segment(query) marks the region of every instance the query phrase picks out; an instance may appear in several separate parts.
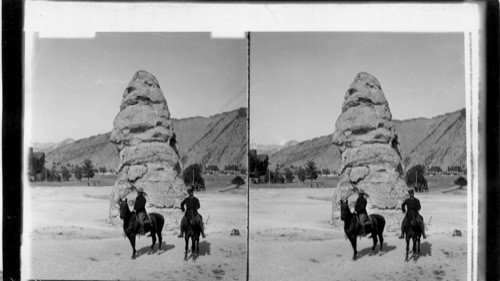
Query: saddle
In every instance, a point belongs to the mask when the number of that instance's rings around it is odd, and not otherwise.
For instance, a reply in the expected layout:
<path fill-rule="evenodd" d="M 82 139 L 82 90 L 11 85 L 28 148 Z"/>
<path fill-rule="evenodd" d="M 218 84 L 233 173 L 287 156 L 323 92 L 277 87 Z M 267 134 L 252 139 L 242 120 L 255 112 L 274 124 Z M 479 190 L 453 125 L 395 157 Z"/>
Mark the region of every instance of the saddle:
<path fill-rule="evenodd" d="M 144 225 L 149 224 L 151 226 L 153 226 L 153 222 L 149 214 L 146 211 L 146 215 L 143 222 L 144 222 Z M 138 216 L 138 213 L 137 213 L 134 211 L 135 220 L 137 221 L 139 220 Z"/>
<path fill-rule="evenodd" d="M 372 224 L 372 220 L 370 216 L 367 213 L 366 218 L 364 222 L 365 225 L 370 224 Z M 358 214 L 355 214 L 356 220 L 357 222 L 361 224 L 361 222 L 360 218 Z"/>

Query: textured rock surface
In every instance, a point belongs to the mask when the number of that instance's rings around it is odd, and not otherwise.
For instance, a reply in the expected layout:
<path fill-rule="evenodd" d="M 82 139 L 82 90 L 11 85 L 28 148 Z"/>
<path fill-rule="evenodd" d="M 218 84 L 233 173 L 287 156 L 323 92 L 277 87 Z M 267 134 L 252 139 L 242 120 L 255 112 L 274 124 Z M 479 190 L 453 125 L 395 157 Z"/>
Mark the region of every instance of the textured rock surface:
<path fill-rule="evenodd" d="M 127 198 L 132 205 L 137 195 L 136 188 L 143 188 L 147 194 L 148 208 L 171 208 L 180 204 L 180 200 L 186 196 L 186 188 L 180 176 L 181 168 L 179 156 L 170 142 L 174 134 L 168 106 L 156 78 L 148 72 L 138 70 L 124 92 L 119 112 L 114 121 L 114 126 L 109 140 L 117 146 L 119 153 L 119 163 L 117 169 L 118 175 L 110 199 L 109 218 L 111 222 L 117 222 L 119 218 L 119 211 L 116 201 L 120 198 Z"/>
<path fill-rule="evenodd" d="M 400 153 L 391 113 L 387 101 L 379 83 L 376 78 L 367 73 L 358 73 L 346 94 L 341 114 L 337 120 L 331 142 L 340 148 L 342 163 L 340 170 L 341 176 L 334 194 L 333 209 L 333 218 L 337 218 L 339 211 L 338 203 L 342 199 L 348 199 L 351 204 L 355 203 L 357 197 L 355 187 L 362 188 L 368 195 L 369 206 L 381 209 L 390 209 L 399 208 L 406 195 L 406 184 L 401 174 L 402 170 Z"/>

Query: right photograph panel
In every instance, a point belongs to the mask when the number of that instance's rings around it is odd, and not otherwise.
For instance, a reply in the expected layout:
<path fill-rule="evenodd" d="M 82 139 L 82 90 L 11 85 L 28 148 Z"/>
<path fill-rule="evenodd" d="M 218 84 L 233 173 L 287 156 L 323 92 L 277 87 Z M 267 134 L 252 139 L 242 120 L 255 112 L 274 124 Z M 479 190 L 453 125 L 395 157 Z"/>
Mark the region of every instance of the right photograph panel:
<path fill-rule="evenodd" d="M 469 190 L 467 183 L 467 167 L 464 33 L 286 32 L 252 32 L 249 37 L 250 57 L 249 238 L 249 279 L 257 280 L 462 280 L 467 278 L 467 197 Z"/>

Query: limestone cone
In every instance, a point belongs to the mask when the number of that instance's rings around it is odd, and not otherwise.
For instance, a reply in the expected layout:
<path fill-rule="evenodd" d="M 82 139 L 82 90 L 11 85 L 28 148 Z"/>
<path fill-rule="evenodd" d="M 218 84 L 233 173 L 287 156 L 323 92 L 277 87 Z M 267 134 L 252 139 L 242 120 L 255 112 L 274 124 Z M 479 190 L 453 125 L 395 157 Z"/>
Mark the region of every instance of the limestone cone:
<path fill-rule="evenodd" d="M 120 106 L 120 111 L 114 121 L 114 126 L 109 140 L 118 146 L 120 160 L 117 170 L 118 175 L 110 199 L 109 216 L 110 222 L 116 222 L 119 218 L 118 199 L 127 197 L 131 205 L 137 196 L 136 189 L 142 187 L 147 194 L 148 207 L 161 208 L 171 208 L 180 204 L 180 200 L 186 196 L 186 188 L 180 176 L 181 169 L 179 156 L 177 152 L 173 128 L 167 103 L 157 80 L 153 75 L 144 71 L 138 71 L 134 76 L 123 94 L 123 99 Z"/>
<path fill-rule="evenodd" d="M 376 78 L 367 73 L 358 73 L 346 94 L 342 108 L 342 112 L 337 121 L 332 139 L 333 144 L 339 146 L 342 158 L 341 175 L 334 194 L 332 215 L 334 219 L 338 216 L 339 210 L 338 202 L 342 199 L 348 199 L 351 204 L 355 203 L 357 197 L 355 188 L 361 188 L 369 194 L 368 201 L 370 206 L 381 209 L 390 209 L 399 208 L 406 195 L 407 186 L 402 176 L 403 171 L 401 162 L 400 151 L 396 133 L 388 103 L 379 83 Z"/>

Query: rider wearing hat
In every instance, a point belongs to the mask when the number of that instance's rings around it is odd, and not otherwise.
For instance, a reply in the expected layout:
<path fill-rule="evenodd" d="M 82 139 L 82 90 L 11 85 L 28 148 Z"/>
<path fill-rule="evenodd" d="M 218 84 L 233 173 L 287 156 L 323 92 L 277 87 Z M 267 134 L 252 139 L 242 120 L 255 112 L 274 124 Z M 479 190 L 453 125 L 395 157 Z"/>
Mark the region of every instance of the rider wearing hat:
<path fill-rule="evenodd" d="M 203 238 L 207 237 L 204 233 L 204 229 L 202 217 L 197 211 L 200 207 L 199 199 L 193 196 L 193 191 L 194 189 L 192 187 L 187 190 L 189 195 L 189 196 L 184 199 L 181 203 L 181 210 L 185 213 L 182 219 L 180 227 L 180 233 L 178 237 L 181 238 L 183 237 L 183 227 L 187 220 L 187 219 L 186 215 L 189 210 L 193 210 L 195 214 L 195 219 L 199 224 L 201 233 Z M 186 205 L 186 209 L 185 210 L 184 205 Z"/>
<path fill-rule="evenodd" d="M 419 200 L 418 199 L 414 197 L 414 189 L 408 189 L 409 197 L 402 203 L 402 210 L 404 214 L 406 211 L 405 207 L 407 207 L 408 211 L 413 210 L 417 215 L 417 221 L 421 226 L 422 235 L 424 239 L 427 237 L 425 233 L 425 226 L 423 220 L 423 219 L 419 214 L 419 210 L 421 209 L 421 205 Z M 406 225 L 407 221 L 406 215 L 402 223 L 400 239 L 404 239 L 404 226 Z"/>
<path fill-rule="evenodd" d="M 146 208 L 145 210 L 146 203 L 146 199 L 144 195 L 148 194 L 144 192 L 143 188 L 138 188 L 137 190 L 137 194 L 138 194 L 135 200 L 134 207 L 134 209 L 137 215 L 140 225 L 140 234 L 144 236 L 144 220 L 146 217 Z"/>
<path fill-rule="evenodd" d="M 367 214 L 366 208 L 367 202 L 366 198 L 363 196 L 368 196 L 369 195 L 364 192 L 364 190 L 360 188 L 357 192 L 358 194 L 358 198 L 356 202 L 354 212 L 358 215 L 359 223 L 360 223 L 362 227 L 361 234 L 362 236 L 366 235 L 365 226 L 366 224 L 370 224 L 369 218 Z"/>

